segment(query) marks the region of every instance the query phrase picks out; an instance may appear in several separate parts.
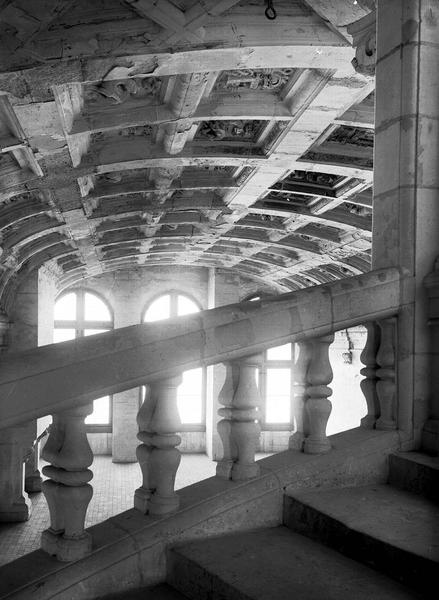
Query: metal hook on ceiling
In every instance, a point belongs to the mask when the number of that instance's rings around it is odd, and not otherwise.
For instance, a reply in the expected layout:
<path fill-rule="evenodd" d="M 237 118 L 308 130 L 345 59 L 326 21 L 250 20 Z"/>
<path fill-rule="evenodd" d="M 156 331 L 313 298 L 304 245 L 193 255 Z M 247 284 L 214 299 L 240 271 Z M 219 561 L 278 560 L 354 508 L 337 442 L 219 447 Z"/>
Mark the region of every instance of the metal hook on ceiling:
<path fill-rule="evenodd" d="M 266 0 L 267 7 L 266 7 L 265 11 L 265 15 L 267 19 L 272 20 L 276 19 L 277 14 L 275 9 L 273 5 L 273 0 Z"/>

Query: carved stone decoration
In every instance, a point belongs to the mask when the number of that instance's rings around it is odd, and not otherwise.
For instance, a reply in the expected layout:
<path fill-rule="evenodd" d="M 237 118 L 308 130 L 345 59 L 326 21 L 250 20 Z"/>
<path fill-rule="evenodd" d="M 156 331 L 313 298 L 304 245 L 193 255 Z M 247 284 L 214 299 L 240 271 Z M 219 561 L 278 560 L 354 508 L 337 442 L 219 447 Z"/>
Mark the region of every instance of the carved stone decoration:
<path fill-rule="evenodd" d="M 196 135 L 194 139 L 203 139 L 227 142 L 228 141 L 256 142 L 264 127 L 266 122 L 259 120 L 240 120 L 226 121 L 221 120 L 217 121 L 206 121 L 201 123 Z"/>
<path fill-rule="evenodd" d="M 347 31 L 353 38 L 353 45 L 356 49 L 356 53 L 355 57 L 352 61 L 352 65 L 357 72 L 364 75 L 371 76 L 375 75 L 376 51 L 376 14 L 375 11 L 366 15 L 359 20 L 347 26 Z"/>
<path fill-rule="evenodd" d="M 287 83 L 294 69 L 273 69 L 267 68 L 265 69 L 257 69 L 253 70 L 249 69 L 225 71 L 220 77 L 215 87 L 216 90 L 242 90 L 242 89 L 278 91 Z"/>
<path fill-rule="evenodd" d="M 149 97 L 157 97 L 161 86 L 161 80 L 154 77 L 138 78 L 128 79 L 124 81 L 105 81 L 100 84 L 87 87 L 84 93 L 85 100 L 93 104 L 119 104 L 123 103 L 129 99 L 137 99 Z"/>
<path fill-rule="evenodd" d="M 372 216 L 372 208 L 361 206 L 353 203 L 347 202 L 344 203 L 344 204 L 349 212 L 362 216 Z"/>
<path fill-rule="evenodd" d="M 298 183 L 296 182 L 318 185 L 332 188 L 338 184 L 343 178 L 343 177 L 339 175 L 313 171 L 294 170 L 285 178 L 276 185 L 281 189 L 281 184 L 284 183 Z"/>
<path fill-rule="evenodd" d="M 370 129 L 365 128 L 353 127 L 345 125 L 341 125 L 336 128 L 326 140 L 326 142 L 332 142 L 342 144 L 351 144 L 360 147 L 373 148 L 374 144 L 374 131 Z"/>

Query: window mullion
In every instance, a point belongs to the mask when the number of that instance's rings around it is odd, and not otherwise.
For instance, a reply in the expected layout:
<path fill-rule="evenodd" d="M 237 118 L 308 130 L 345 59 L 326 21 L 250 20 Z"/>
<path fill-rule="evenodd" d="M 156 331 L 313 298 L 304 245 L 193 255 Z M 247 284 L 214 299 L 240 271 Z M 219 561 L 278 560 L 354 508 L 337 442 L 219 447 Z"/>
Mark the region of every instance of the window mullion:
<path fill-rule="evenodd" d="M 84 337 L 84 328 L 85 306 L 85 294 L 83 289 L 77 291 L 77 337 Z"/>

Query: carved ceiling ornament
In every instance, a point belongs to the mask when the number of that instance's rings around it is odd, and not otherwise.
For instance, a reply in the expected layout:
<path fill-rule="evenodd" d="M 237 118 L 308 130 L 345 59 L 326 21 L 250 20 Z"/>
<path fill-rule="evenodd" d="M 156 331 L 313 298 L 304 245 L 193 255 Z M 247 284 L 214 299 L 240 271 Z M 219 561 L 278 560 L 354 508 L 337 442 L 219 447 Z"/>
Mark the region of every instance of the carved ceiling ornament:
<path fill-rule="evenodd" d="M 352 62 L 353 67 L 358 73 L 369 76 L 374 76 L 375 72 L 376 56 L 376 12 L 373 11 L 357 21 L 347 26 L 347 32 L 353 37 L 353 45 L 356 49 L 356 54 Z"/>
<path fill-rule="evenodd" d="M 253 70 L 249 69 L 224 71 L 215 86 L 216 90 L 242 90 L 242 89 L 278 91 L 286 84 L 294 70 L 295 69 L 273 69 L 268 68 L 264 69 L 257 69 Z"/>
<path fill-rule="evenodd" d="M 153 77 L 145 78 L 134 78 L 121 81 L 104 81 L 99 84 L 86 87 L 84 93 L 85 100 L 94 104 L 121 104 L 130 99 L 136 99 L 150 97 L 157 97 L 160 91 L 161 85 L 161 79 Z"/>
<path fill-rule="evenodd" d="M 201 139 L 224 141 L 231 141 L 256 142 L 264 127 L 266 122 L 261 120 L 236 120 L 230 121 L 220 120 L 216 121 L 205 121 L 201 123 L 197 132 L 196 138 Z"/>
<path fill-rule="evenodd" d="M 328 142 L 332 142 L 344 144 L 352 144 L 360 147 L 373 148 L 374 142 L 374 131 L 370 129 L 354 127 L 343 125 L 337 127 L 325 141 Z"/>
<path fill-rule="evenodd" d="M 294 170 L 279 183 L 298 183 L 296 182 L 314 184 L 326 186 L 332 188 L 340 182 L 343 178 L 342 176 L 334 174 L 325 173 L 314 171 L 310 171 Z"/>

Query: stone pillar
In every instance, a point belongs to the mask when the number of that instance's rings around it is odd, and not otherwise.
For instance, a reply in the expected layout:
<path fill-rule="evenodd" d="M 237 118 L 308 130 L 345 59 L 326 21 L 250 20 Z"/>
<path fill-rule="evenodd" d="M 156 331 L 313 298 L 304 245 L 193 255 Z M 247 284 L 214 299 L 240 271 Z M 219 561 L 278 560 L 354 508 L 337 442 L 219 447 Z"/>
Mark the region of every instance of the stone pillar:
<path fill-rule="evenodd" d="M 430 358 L 426 296 L 422 283 L 426 275 L 431 272 L 435 259 L 439 254 L 439 103 L 437 91 L 439 87 L 439 49 L 438 40 L 439 0 L 378 0 L 377 21 L 376 102 L 374 168 L 373 268 L 400 267 L 407 278 L 403 286 L 403 301 L 398 321 L 396 362 L 398 403 L 396 415 L 398 428 L 406 433 L 407 448 L 420 446 L 422 428 L 428 417 L 429 396 L 438 395 L 439 390 L 430 390 L 429 368 Z M 430 435 L 430 442 L 439 450 L 439 427 L 434 440 Z"/>
<path fill-rule="evenodd" d="M 25 490 L 25 459 L 31 449 L 36 436 L 36 420 L 15 427 L 0 430 L 0 521 L 23 521 L 29 519 L 31 512 L 31 503 Z M 8 317 L 3 311 L 0 317 L 0 329 L 1 337 L 0 344 L 1 352 L 21 351 L 36 347 L 38 343 L 37 331 L 38 321 L 38 273 L 33 271 L 21 284 L 17 290 Z M 22 403 L 26 403 L 25 397 Z"/>
<path fill-rule="evenodd" d="M 431 391 L 429 410 L 429 417 L 424 427 L 423 434 L 423 447 L 428 451 L 436 455 L 439 454 L 439 446 L 438 442 L 439 436 L 439 257 L 435 265 L 435 270 L 428 275 L 424 282 L 428 296 L 428 309 L 431 350 L 431 371 L 430 375 Z"/>
<path fill-rule="evenodd" d="M 113 395 L 112 437 L 112 461 L 115 463 L 130 463 L 136 461 L 136 440 L 137 430 L 136 419 L 139 408 L 141 390 L 138 388 L 134 388 Z"/>
<path fill-rule="evenodd" d="M 226 367 L 222 364 L 217 364 L 207 367 L 207 395 L 206 418 L 206 454 L 213 460 L 218 460 L 222 455 L 222 445 L 218 430 L 218 425 L 219 419 L 218 412 L 220 405 L 218 398 L 224 383 L 226 375 Z M 239 292 L 240 281 L 238 275 L 218 269 L 209 268 L 208 293 L 208 309 L 238 302 L 240 301 Z"/>
<path fill-rule="evenodd" d="M 218 400 L 224 407 L 219 409 L 219 414 L 222 418 L 218 424 L 218 432 L 222 441 L 223 455 L 217 466 L 216 474 L 220 477 L 235 480 L 242 480 L 249 479 L 258 475 L 260 471 L 259 465 L 255 461 L 255 455 L 259 444 L 260 426 L 256 420 L 258 416 L 257 409 L 260 405 L 260 395 L 256 380 L 257 371 L 260 365 L 260 355 L 242 358 L 226 364 L 226 378 Z"/>
<path fill-rule="evenodd" d="M 375 425 L 377 418 L 379 417 L 380 411 L 376 388 L 377 384 L 377 371 L 378 367 L 377 360 L 377 354 L 379 346 L 379 342 L 380 334 L 378 326 L 376 322 L 369 322 L 365 324 L 367 332 L 367 337 L 366 344 L 360 356 L 361 361 L 365 366 L 359 371 L 364 377 L 360 383 L 361 389 L 366 400 L 367 408 L 367 414 L 361 420 L 361 427 L 368 429 L 372 429 Z"/>
<path fill-rule="evenodd" d="M 87 468 L 93 463 L 93 454 L 88 443 L 84 420 L 93 410 L 93 403 L 69 409 L 54 415 L 48 440 L 44 447 L 42 457 L 51 464 L 44 467 L 42 472 L 49 478 L 43 482 L 42 488 L 49 507 L 50 517 L 50 527 L 42 533 L 41 547 L 49 554 L 55 556 L 61 561 L 70 561 L 77 560 L 85 556 L 91 551 L 92 545 L 91 535 L 85 531 L 85 520 L 87 508 L 93 494 L 92 486 L 88 482 L 93 478 L 93 472 Z"/>
<path fill-rule="evenodd" d="M 179 508 L 179 498 L 174 489 L 176 473 L 181 459 L 181 455 L 177 447 L 181 442 L 181 437 L 176 433 L 182 428 L 177 405 L 177 389 L 183 379 L 181 375 L 147 385 L 147 393 L 143 404 L 139 411 L 137 419 L 139 427 L 138 439 L 143 443 L 137 447 L 137 456 L 142 472 L 142 486 L 135 491 L 134 502 L 134 507 L 144 513 L 154 514 L 158 515 L 173 512 Z"/>
<path fill-rule="evenodd" d="M 329 335 L 318 338 L 312 340 L 312 353 L 306 379 L 306 400 L 305 409 L 307 413 L 309 434 L 306 437 L 304 443 L 304 452 L 310 454 L 326 453 L 331 449 L 331 445 L 326 433 L 326 427 L 332 408 L 331 402 L 328 398 L 332 395 L 332 389 L 328 387 L 332 380 L 333 374 L 329 358 L 329 346 L 334 340 L 334 334 Z"/>
<path fill-rule="evenodd" d="M 304 439 L 309 433 L 308 415 L 305 409 L 306 395 L 307 373 L 312 355 L 312 342 L 308 340 L 304 340 L 295 344 L 298 351 L 298 356 L 295 363 L 294 370 L 294 387 L 293 410 L 295 426 L 295 430 L 289 439 L 289 449 L 303 449 Z"/>
<path fill-rule="evenodd" d="M 13 427 L 0 430 L 0 522 L 8 522 L 25 521 L 29 519 L 31 514 L 31 503 L 27 494 L 24 490 L 24 479 L 25 475 L 24 458 L 24 449 L 27 445 L 31 445 L 32 441 L 28 435 L 29 431 L 27 422 L 21 426 Z"/>
<path fill-rule="evenodd" d="M 396 429 L 396 399 L 395 394 L 396 390 L 395 375 L 395 340 L 396 318 L 390 318 L 379 321 L 380 333 L 380 343 L 377 355 L 377 362 L 379 366 L 376 373 L 378 377 L 376 389 L 379 405 L 380 415 L 376 422 L 376 429 L 387 430 L 392 430 Z"/>
<path fill-rule="evenodd" d="M 112 402 L 112 462 L 117 463 L 131 463 L 137 461 L 136 453 L 138 428 L 136 420 L 141 399 L 141 389 L 133 388 L 113 395 Z M 115 301 L 114 312 L 114 329 L 139 324 L 141 316 L 139 290 L 133 285 L 129 279 L 123 279 L 114 294 Z"/>

